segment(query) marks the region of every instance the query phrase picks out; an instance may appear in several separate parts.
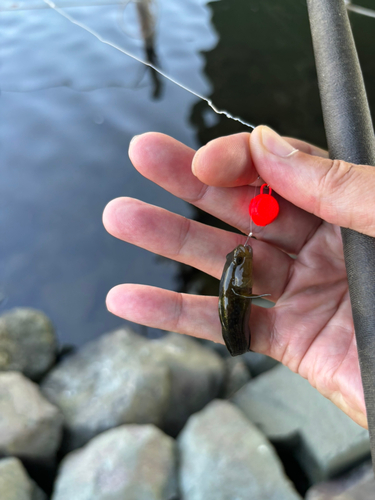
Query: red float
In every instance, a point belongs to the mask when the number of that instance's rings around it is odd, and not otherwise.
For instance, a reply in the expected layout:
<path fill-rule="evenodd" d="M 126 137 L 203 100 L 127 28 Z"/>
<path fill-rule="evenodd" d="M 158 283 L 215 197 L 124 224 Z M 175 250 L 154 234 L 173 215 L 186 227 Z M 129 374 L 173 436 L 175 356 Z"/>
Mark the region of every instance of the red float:
<path fill-rule="evenodd" d="M 279 206 L 277 201 L 272 195 L 272 190 L 267 184 L 263 184 L 260 189 L 260 194 L 253 198 L 250 203 L 249 208 L 249 212 L 252 219 L 255 224 L 259 226 L 265 226 L 273 222 L 276 218 L 279 212 Z M 264 187 L 268 187 L 269 193 L 267 194 L 263 193 Z"/>

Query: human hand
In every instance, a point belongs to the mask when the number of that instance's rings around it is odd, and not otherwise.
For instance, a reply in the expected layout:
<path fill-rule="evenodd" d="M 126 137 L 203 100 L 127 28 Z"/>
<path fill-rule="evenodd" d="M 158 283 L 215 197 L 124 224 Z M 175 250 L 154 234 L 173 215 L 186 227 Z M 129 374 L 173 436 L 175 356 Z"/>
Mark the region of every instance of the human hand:
<path fill-rule="evenodd" d="M 251 350 L 271 356 L 301 375 L 359 424 L 368 427 L 339 226 L 347 227 L 375 237 L 375 212 L 374 208 L 375 168 L 328 160 L 324 151 L 294 139 L 282 140 L 267 127 L 258 127 L 251 134 L 243 133 L 214 140 L 196 153 L 186 146 L 163 134 L 149 133 L 136 137 L 130 145 L 129 154 L 136 169 L 147 178 L 174 194 L 247 234 L 249 226 L 248 207 L 258 175 L 279 194 L 280 214 L 270 226 L 253 228 L 254 239 L 250 241 L 254 252 L 254 294 L 269 293 L 276 306 L 268 309 L 253 305 L 250 322 Z M 114 236 L 161 255 L 195 267 L 220 279 L 227 254 L 246 240 L 246 236 L 210 227 L 131 198 L 117 198 L 107 205 L 103 217 L 105 227 Z M 107 307 L 112 313 L 136 323 L 204 338 L 223 343 L 218 312 L 218 298 L 183 294 L 142 285 L 124 284 L 114 287 L 107 295 Z M 298 151 L 290 155 L 295 147 Z"/>

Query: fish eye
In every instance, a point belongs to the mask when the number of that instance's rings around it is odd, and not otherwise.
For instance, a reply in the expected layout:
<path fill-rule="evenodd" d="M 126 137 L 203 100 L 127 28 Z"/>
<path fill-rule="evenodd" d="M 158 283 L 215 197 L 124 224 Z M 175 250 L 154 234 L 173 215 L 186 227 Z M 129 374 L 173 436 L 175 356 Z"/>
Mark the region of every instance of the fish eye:
<path fill-rule="evenodd" d="M 241 265 L 243 263 L 244 259 L 242 256 L 238 256 L 237 258 L 236 256 L 235 263 L 237 265 Z"/>

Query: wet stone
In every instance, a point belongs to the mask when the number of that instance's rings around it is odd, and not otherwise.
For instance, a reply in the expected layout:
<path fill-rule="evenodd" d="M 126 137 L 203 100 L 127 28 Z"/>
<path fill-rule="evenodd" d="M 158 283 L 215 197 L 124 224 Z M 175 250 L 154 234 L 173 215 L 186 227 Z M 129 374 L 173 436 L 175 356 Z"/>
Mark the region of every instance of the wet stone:
<path fill-rule="evenodd" d="M 255 377 L 271 369 L 276 366 L 279 362 L 272 358 L 263 354 L 252 352 L 248 352 L 234 358 L 241 360 L 247 367 L 252 377 Z M 209 340 L 203 339 L 199 339 L 199 342 L 206 347 L 211 349 L 225 359 L 233 359 L 230 354 L 225 345 L 218 343 L 213 342 Z"/>
<path fill-rule="evenodd" d="M 37 461 L 49 460 L 54 456 L 61 440 L 63 418 L 59 410 L 43 397 L 37 385 L 17 372 L 0 373 L 0 455 L 12 455 Z"/>
<path fill-rule="evenodd" d="M 0 460 L 0 500 L 47 500 L 47 497 L 44 493 L 29 477 L 20 460 L 14 457 L 11 457 Z"/>
<path fill-rule="evenodd" d="M 168 367 L 153 359 L 148 352 L 148 340 L 134 333 L 129 329 L 121 328 L 87 344 L 76 353 L 66 358 L 49 373 L 42 383 L 42 389 L 47 398 L 61 409 L 65 419 L 66 433 L 63 449 L 70 450 L 81 446 L 98 433 L 126 423 L 151 423 L 161 426 L 169 402 L 170 390 L 170 376 Z"/>
<path fill-rule="evenodd" d="M 255 377 L 265 372 L 270 370 L 280 363 L 272 358 L 263 354 L 254 352 L 249 352 L 242 355 L 241 358 L 249 369 L 252 376 Z"/>
<path fill-rule="evenodd" d="M 221 343 L 217 343 L 207 339 L 197 339 L 198 342 L 205 347 L 206 347 L 214 351 L 223 358 L 226 359 L 226 358 L 230 358 L 231 356 L 228 350 L 225 345 Z"/>
<path fill-rule="evenodd" d="M 152 359 L 169 368 L 171 387 L 168 406 L 165 413 L 162 426 L 168 434 L 175 436 L 180 432 L 190 415 L 200 410 L 209 402 L 221 393 L 224 381 L 225 371 L 225 365 L 220 356 L 208 349 L 201 346 L 197 341 L 190 337 L 176 333 L 170 333 L 160 339 L 152 341 L 143 347 L 149 351 L 149 355 Z"/>
<path fill-rule="evenodd" d="M 20 371 L 33 380 L 39 380 L 55 361 L 57 346 L 57 342 L 53 326 L 49 319 L 42 312 L 28 308 L 15 308 L 5 313 L 0 316 L 0 371 Z"/>
<path fill-rule="evenodd" d="M 306 500 L 373 500 L 375 497 L 375 478 L 371 462 L 366 462 L 352 471 L 334 480 L 318 484 L 312 487 L 307 493 Z"/>
<path fill-rule="evenodd" d="M 168 334 L 161 339 L 150 341 L 134 333 L 128 329 L 120 329 L 84 346 L 79 352 L 67 358 L 50 372 L 42 384 L 43 391 L 49 399 L 61 409 L 65 417 L 66 427 L 66 449 L 71 450 L 80 446 L 100 432 L 126 423 L 153 423 L 173 436 L 177 435 L 190 415 L 203 407 L 221 392 L 224 378 L 224 362 L 220 357 L 189 337 L 173 333 Z"/>
<path fill-rule="evenodd" d="M 293 448 L 295 456 L 311 481 L 316 482 L 324 480 L 355 464 L 369 453 L 369 439 L 368 432 L 354 422 L 331 402 L 325 398 L 304 379 L 284 366 L 280 365 L 259 376 L 238 391 L 234 396 L 232 400 L 244 413 L 270 440 Z"/>
<path fill-rule="evenodd" d="M 261 432 L 243 416 L 241 412 L 228 401 L 217 400 L 210 403 L 201 411 L 190 417 L 189 421 L 178 438 L 179 451 L 181 500 L 226 500 L 230 499 L 243 500 L 302 500 L 284 473 L 282 465 L 273 447 Z"/>
<path fill-rule="evenodd" d="M 174 440 L 152 425 L 125 425 L 105 432 L 94 438 L 82 448 L 67 455 L 62 462 L 55 485 L 52 500 L 171 500 L 176 498 L 175 444 Z"/>
<path fill-rule="evenodd" d="M 223 398 L 229 398 L 234 395 L 237 391 L 251 379 L 251 375 L 246 365 L 240 356 L 238 357 L 230 357 L 225 360 L 226 371 L 226 375 L 223 393 Z"/>

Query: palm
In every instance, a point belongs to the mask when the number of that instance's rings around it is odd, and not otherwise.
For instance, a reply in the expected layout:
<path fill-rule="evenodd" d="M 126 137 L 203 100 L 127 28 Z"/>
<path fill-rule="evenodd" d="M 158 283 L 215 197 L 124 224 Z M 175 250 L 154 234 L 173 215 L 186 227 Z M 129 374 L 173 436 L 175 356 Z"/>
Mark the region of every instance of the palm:
<path fill-rule="evenodd" d="M 293 265 L 290 278 L 273 311 L 274 333 L 267 353 L 281 361 L 290 368 L 304 377 L 325 396 L 330 399 L 361 425 L 366 425 L 364 414 L 364 404 L 348 287 L 342 249 L 341 235 L 338 227 L 322 223 L 301 250 Z"/>
<path fill-rule="evenodd" d="M 269 293 L 276 306 L 269 309 L 253 306 L 250 324 L 252 335 L 251 349 L 272 356 L 303 376 L 324 395 L 329 398 L 361 425 L 366 425 L 364 405 L 340 233 L 339 229 L 281 199 L 279 216 L 276 222 L 254 233 L 257 239 L 252 241 L 254 253 L 254 293 Z M 111 202 L 104 212 L 104 222 L 108 231 L 115 236 L 159 254 L 195 267 L 215 277 L 220 278 L 226 255 L 247 237 L 201 224 L 133 199 L 121 198 Z M 162 134 L 148 134 L 141 137 L 132 149 L 131 157 L 136 168 L 145 176 L 169 191 L 246 233 L 249 227 L 248 203 L 255 190 L 246 182 L 239 181 L 231 187 L 214 187 L 203 184 L 190 172 L 194 151 Z M 223 343 L 217 308 L 217 297 L 192 296 L 146 286 L 126 284 L 110 290 L 107 300 L 108 310 L 129 320 L 150 326 L 205 338 Z M 253 182 L 258 176 L 253 165 L 250 175 Z M 296 253 L 297 259 L 289 256 Z"/>

